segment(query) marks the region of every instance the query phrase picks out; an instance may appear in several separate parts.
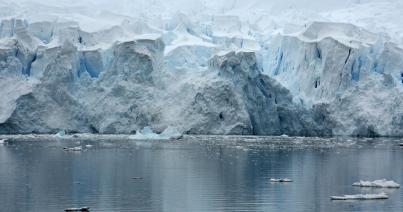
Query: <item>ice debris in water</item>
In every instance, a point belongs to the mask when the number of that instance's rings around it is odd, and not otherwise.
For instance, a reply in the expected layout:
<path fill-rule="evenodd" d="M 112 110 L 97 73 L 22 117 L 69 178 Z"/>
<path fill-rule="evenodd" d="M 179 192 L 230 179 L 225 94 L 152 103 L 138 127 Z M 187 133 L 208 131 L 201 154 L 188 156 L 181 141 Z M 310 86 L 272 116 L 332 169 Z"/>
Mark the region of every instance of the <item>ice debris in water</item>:
<path fill-rule="evenodd" d="M 271 177 L 270 182 L 292 182 L 292 180 L 287 178 L 282 179 L 278 179 L 272 178 Z"/>
<path fill-rule="evenodd" d="M 183 136 L 182 135 L 176 128 L 169 127 L 166 129 L 160 134 L 154 133 L 150 127 L 144 127 L 144 129 L 138 132 L 134 135 L 130 136 L 130 139 L 139 140 L 165 140 L 174 139 L 178 139 Z"/>
<path fill-rule="evenodd" d="M 400 188 L 400 184 L 397 183 L 393 181 L 388 181 L 385 179 L 381 179 L 383 180 L 377 180 L 370 182 L 372 181 L 361 181 L 353 183 L 353 186 L 364 187 L 369 187 L 386 188 Z"/>
<path fill-rule="evenodd" d="M 330 199 L 333 200 L 371 200 L 384 199 L 388 199 L 389 197 L 386 193 L 382 192 L 383 193 L 375 194 L 359 194 L 353 195 L 335 196 L 331 196 Z"/>

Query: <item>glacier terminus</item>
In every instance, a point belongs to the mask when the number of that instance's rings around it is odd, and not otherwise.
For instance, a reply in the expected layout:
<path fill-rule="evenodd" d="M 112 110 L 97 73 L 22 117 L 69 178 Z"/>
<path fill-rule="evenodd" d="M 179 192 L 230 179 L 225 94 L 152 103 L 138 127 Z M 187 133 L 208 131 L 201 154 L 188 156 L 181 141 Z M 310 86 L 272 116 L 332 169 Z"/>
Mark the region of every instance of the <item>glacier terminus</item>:
<path fill-rule="evenodd" d="M 340 136 L 403 136 L 403 40 L 399 35 L 399 29 L 389 24 L 390 31 L 381 33 L 378 19 L 374 18 L 372 28 L 358 19 L 348 23 L 340 21 L 340 14 L 348 13 L 344 10 L 321 13 L 319 18 L 290 8 L 281 15 L 271 15 L 266 11 L 257 10 L 251 15 L 234 15 L 247 6 L 235 2 L 233 7 L 221 7 L 218 0 L 216 4 L 199 3 L 202 7 L 225 11 L 220 14 L 204 10 L 194 14 L 161 10 L 161 15 L 155 13 L 120 15 L 104 10 L 89 15 L 86 9 L 61 13 L 57 7 L 38 5 L 39 11 L 20 12 L 32 7 L 32 3 L 20 4 L 2 3 L 0 34 L 0 134 L 53 134 L 63 130 L 69 133 L 132 134 L 146 127 L 158 133 L 172 127 L 184 134 L 247 135 Z M 354 6 L 363 11 L 369 3 Z M 394 8 L 403 8 L 402 4 L 397 1 Z M 388 5 L 379 3 L 380 10 Z M 96 24 L 102 18 L 104 25 Z M 292 17 L 297 21 L 290 24 Z"/>

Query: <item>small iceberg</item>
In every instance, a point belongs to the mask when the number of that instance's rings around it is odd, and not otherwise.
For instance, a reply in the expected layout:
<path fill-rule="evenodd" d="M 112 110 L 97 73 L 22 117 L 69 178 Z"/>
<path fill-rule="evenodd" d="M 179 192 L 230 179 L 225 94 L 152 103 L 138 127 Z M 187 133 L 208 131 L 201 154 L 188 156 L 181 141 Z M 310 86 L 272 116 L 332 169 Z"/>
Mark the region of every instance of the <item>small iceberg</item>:
<path fill-rule="evenodd" d="M 65 209 L 65 212 L 82 211 L 80 212 L 89 212 L 89 209 L 91 208 L 87 207 L 83 207 L 81 208 L 69 208 Z"/>
<path fill-rule="evenodd" d="M 80 146 L 76 146 L 78 147 L 74 147 L 68 148 L 69 147 L 64 147 L 63 150 L 68 151 L 81 151 L 84 149 Z"/>
<path fill-rule="evenodd" d="M 359 194 L 353 195 L 335 196 L 331 196 L 330 199 L 333 200 L 378 200 L 387 199 L 390 197 L 385 193 L 380 193 L 378 194 Z"/>
<path fill-rule="evenodd" d="M 172 127 L 169 127 L 165 129 L 161 134 L 161 136 L 166 138 L 175 140 L 179 139 L 183 137 L 183 134 L 179 132 L 176 128 Z"/>
<path fill-rule="evenodd" d="M 272 178 L 271 177 L 270 182 L 277 182 L 281 183 L 288 182 L 294 182 L 292 180 L 287 178 L 282 179 L 278 179 Z"/>
<path fill-rule="evenodd" d="M 134 135 L 132 135 L 131 134 L 130 139 L 141 140 L 156 140 L 161 138 L 162 137 L 158 134 L 154 133 L 152 129 L 149 127 L 144 127 L 143 129 L 135 133 L 137 134 Z"/>
<path fill-rule="evenodd" d="M 140 180 L 144 178 L 142 177 L 132 177 L 131 179 L 136 180 Z"/>
<path fill-rule="evenodd" d="M 165 140 L 178 139 L 182 137 L 182 134 L 175 128 L 169 127 L 166 129 L 160 134 L 154 133 L 150 127 L 144 127 L 144 129 L 139 131 L 134 135 L 132 135 L 128 138 L 136 140 Z"/>
<path fill-rule="evenodd" d="M 64 130 L 60 131 L 59 132 L 55 134 L 55 137 L 59 138 L 63 138 L 67 135 L 66 134 Z"/>
<path fill-rule="evenodd" d="M 363 187 L 367 187 L 384 188 L 400 188 L 400 184 L 397 183 L 393 181 L 388 181 L 385 179 L 381 179 L 383 180 L 377 180 L 370 182 L 372 181 L 362 181 L 356 182 L 352 184 L 354 186 Z"/>
<path fill-rule="evenodd" d="M 7 139 L 0 139 L 0 145 L 2 145 L 6 143 L 7 141 Z"/>

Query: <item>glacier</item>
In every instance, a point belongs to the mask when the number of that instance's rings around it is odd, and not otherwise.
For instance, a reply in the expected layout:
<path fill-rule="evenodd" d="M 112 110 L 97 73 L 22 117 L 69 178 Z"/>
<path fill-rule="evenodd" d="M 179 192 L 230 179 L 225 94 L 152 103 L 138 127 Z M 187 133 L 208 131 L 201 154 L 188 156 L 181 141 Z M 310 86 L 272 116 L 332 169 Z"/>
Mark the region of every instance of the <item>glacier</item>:
<path fill-rule="evenodd" d="M 135 134 L 147 126 L 158 134 L 173 128 L 181 134 L 322 136 L 403 136 L 403 51 L 400 37 L 373 31 L 358 21 L 351 23 L 340 23 L 336 12 L 325 13 L 318 17 L 294 11 L 287 11 L 295 17 L 304 17 L 292 24 L 282 16 L 270 16 L 265 12 L 255 10 L 257 19 L 251 16 L 235 15 L 241 7 L 227 8 L 225 14 L 187 14 L 183 12 L 173 12 L 168 15 L 157 17 L 152 14 L 134 17 L 103 12 L 93 17 L 85 16 L 86 10 L 76 12 L 79 20 L 56 14 L 57 8 L 43 6 L 45 10 L 54 13 L 15 15 L 24 8 L 32 6 L 22 4 L 5 4 L 11 14 L 0 14 L 0 134 L 54 134 L 61 131 L 69 133 Z M 94 21 L 103 16 L 108 22 Z M 396 28 L 390 27 L 390 32 L 399 32 Z M 337 14 L 345 14 L 344 9 Z"/>

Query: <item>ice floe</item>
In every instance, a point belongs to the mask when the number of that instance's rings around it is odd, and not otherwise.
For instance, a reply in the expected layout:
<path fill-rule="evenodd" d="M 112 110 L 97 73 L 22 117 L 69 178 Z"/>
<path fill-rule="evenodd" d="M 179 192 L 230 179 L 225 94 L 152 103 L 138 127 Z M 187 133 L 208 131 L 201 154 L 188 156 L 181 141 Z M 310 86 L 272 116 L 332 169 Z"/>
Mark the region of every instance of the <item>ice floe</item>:
<path fill-rule="evenodd" d="M 359 194 L 351 195 L 335 196 L 331 196 L 330 199 L 333 200 L 375 200 L 388 199 L 389 197 L 387 194 L 382 192 L 383 193 L 375 194 Z"/>
<path fill-rule="evenodd" d="M 362 181 L 362 180 L 358 182 L 353 183 L 353 186 L 364 187 L 368 187 L 385 188 L 400 188 L 400 184 L 397 183 L 393 181 L 389 181 L 385 179 L 381 179 L 383 180 L 367 181 Z"/>
<path fill-rule="evenodd" d="M 279 183 L 288 182 L 294 182 L 292 180 L 287 178 L 279 179 L 272 178 L 271 177 L 270 182 L 281 182 Z"/>
<path fill-rule="evenodd" d="M 81 151 L 84 149 L 80 146 L 75 146 L 77 147 L 72 147 L 70 148 L 64 147 L 63 150 L 68 151 Z"/>

